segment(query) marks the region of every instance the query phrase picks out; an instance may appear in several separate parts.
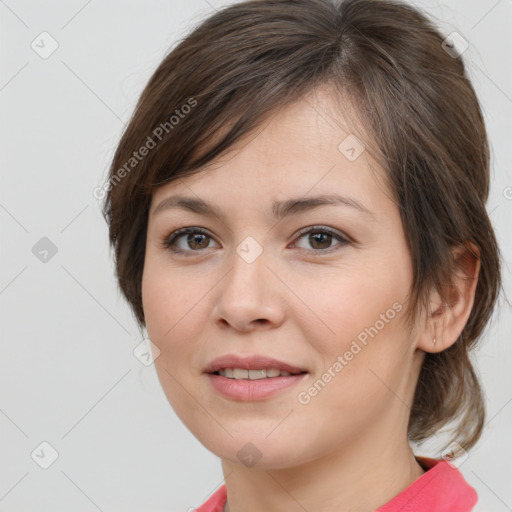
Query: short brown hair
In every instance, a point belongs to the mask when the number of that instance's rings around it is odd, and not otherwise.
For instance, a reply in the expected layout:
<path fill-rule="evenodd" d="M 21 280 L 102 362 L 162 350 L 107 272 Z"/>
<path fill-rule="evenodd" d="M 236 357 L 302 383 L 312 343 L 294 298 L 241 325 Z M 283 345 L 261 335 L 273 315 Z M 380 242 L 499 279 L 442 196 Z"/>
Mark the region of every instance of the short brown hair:
<path fill-rule="evenodd" d="M 500 253 L 485 206 L 489 191 L 489 149 L 484 121 L 476 94 L 467 76 L 462 58 L 444 51 L 442 35 L 424 14 L 402 2 L 385 0 L 253 0 L 226 7 L 205 20 L 169 52 L 147 84 L 120 141 L 111 165 L 109 184 L 103 211 L 109 226 L 119 284 L 141 327 L 145 324 L 141 293 L 149 206 L 154 188 L 197 172 L 257 127 L 278 108 L 290 103 L 321 85 L 328 85 L 353 104 L 358 117 L 371 139 L 365 141 L 385 170 L 399 208 L 412 259 L 414 275 L 410 293 L 410 319 L 414 319 L 419 307 L 428 307 L 427 296 L 432 289 L 442 292 L 444 284 L 449 283 L 456 267 L 451 249 L 471 241 L 478 249 L 481 264 L 472 312 L 457 342 L 440 353 L 427 353 L 421 370 L 409 422 L 409 440 L 422 441 L 453 420 L 458 421 L 454 437 L 465 450 L 473 446 L 481 435 L 486 414 L 480 386 L 469 356 L 490 318 L 501 287 Z M 147 148 L 142 159 L 133 155 L 142 147 Z"/>

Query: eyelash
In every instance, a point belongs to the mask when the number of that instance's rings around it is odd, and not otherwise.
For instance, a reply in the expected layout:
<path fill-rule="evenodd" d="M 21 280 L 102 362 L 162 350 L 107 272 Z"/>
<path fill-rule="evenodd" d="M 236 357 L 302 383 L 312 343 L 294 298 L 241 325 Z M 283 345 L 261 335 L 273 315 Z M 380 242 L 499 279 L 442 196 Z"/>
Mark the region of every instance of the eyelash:
<path fill-rule="evenodd" d="M 343 247 L 351 243 L 349 239 L 331 228 L 324 226 L 310 226 L 299 231 L 297 239 L 300 239 L 306 235 L 312 233 L 316 234 L 321 233 L 331 235 L 341 243 L 325 250 L 304 249 L 309 253 L 313 253 L 316 255 L 329 254 L 340 249 L 336 249 L 337 246 Z M 190 250 L 172 249 L 172 247 L 179 238 L 187 234 L 203 234 L 212 239 L 214 238 L 204 229 L 196 227 L 187 227 L 175 231 L 169 235 L 163 240 L 162 244 L 165 249 L 177 254 L 183 254 L 187 257 L 192 256 L 192 254 L 201 252 L 201 250 Z"/>

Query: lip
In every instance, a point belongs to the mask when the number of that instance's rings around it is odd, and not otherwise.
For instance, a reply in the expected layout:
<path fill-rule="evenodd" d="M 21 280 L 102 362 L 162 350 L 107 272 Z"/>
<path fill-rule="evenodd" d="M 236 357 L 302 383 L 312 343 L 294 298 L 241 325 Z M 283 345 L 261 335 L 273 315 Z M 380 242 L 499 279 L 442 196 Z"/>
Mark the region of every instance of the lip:
<path fill-rule="evenodd" d="M 244 356 L 233 354 L 227 354 L 211 361 L 204 370 L 213 388 L 219 393 L 226 397 L 234 400 L 245 401 L 263 400 L 272 396 L 281 391 L 302 381 L 308 374 L 308 370 L 271 357 L 256 354 Z M 265 379 L 232 379 L 213 373 L 224 368 L 239 368 L 248 370 L 276 368 L 296 375 L 274 377 Z"/>
<path fill-rule="evenodd" d="M 274 368 L 291 373 L 300 373 L 307 372 L 306 368 L 301 368 L 285 362 L 266 356 L 257 354 L 248 356 L 241 356 L 234 354 L 227 354 L 211 361 L 204 370 L 204 373 L 211 374 L 221 369 L 230 368 L 238 368 L 250 370 L 261 369 Z M 281 377 L 275 377 L 276 379 Z"/>
<path fill-rule="evenodd" d="M 213 388 L 219 393 L 225 397 L 233 400 L 244 401 L 252 401 L 263 400 L 273 396 L 278 393 L 297 384 L 309 375 L 308 373 L 301 373 L 297 375 L 284 376 L 253 380 L 247 379 L 233 379 L 214 374 L 206 374 Z"/>

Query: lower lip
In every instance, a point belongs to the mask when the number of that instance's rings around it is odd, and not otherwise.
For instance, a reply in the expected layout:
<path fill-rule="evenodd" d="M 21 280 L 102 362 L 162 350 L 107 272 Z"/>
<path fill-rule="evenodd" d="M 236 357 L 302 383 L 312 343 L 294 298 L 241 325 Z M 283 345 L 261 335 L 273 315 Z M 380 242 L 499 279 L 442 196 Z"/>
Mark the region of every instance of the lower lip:
<path fill-rule="evenodd" d="M 207 374 L 210 381 L 213 386 L 218 392 L 227 397 L 232 399 L 246 401 L 261 400 L 272 396 L 285 389 L 297 384 L 308 374 L 305 373 L 296 375 L 276 377 L 252 380 L 248 379 L 232 379 L 214 374 Z"/>

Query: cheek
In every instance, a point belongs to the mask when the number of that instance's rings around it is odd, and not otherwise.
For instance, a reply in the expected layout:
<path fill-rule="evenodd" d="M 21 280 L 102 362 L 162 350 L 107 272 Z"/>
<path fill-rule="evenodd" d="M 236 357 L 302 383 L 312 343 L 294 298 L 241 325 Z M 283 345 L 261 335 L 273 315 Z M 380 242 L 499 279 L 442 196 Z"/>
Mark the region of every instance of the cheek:
<path fill-rule="evenodd" d="M 307 294 L 308 302 L 319 318 L 309 313 L 302 317 L 300 328 L 306 334 L 309 344 L 313 346 L 321 357 L 323 368 L 319 368 L 322 378 L 334 384 L 327 384 L 318 403 L 336 403 L 351 412 L 359 407 L 370 407 L 364 414 L 370 414 L 374 407 L 378 408 L 390 394 L 382 380 L 392 388 L 399 382 L 408 349 L 409 341 L 404 330 L 405 305 L 411 276 L 408 261 L 398 254 L 390 254 L 386 259 L 381 255 L 377 258 L 366 258 L 350 268 L 345 268 L 331 274 L 329 279 L 320 280 L 320 287 L 303 284 L 304 290 L 313 289 L 317 292 Z"/>
<path fill-rule="evenodd" d="M 153 260 L 147 260 L 142 281 L 142 299 L 147 331 L 150 339 L 160 349 L 160 355 L 155 361 L 155 365 L 160 374 L 163 366 L 176 377 L 189 372 L 195 355 L 199 349 L 197 342 L 201 337 L 202 321 L 205 317 L 207 304 L 207 299 L 204 295 L 205 291 L 201 284 L 185 277 L 182 273 L 164 263 Z"/>
<path fill-rule="evenodd" d="M 298 280 L 294 287 L 298 292 L 297 296 L 304 297 L 305 315 L 296 315 L 295 320 L 302 322 L 302 327 L 312 340 L 321 341 L 329 353 L 329 346 L 334 350 L 340 350 L 353 339 L 358 338 L 362 341 L 369 336 L 368 330 L 381 337 L 397 328 L 404 311 L 410 277 L 406 266 L 401 264 L 393 267 L 366 259 L 355 266 L 342 268 L 324 275 L 309 279 Z"/>
<path fill-rule="evenodd" d="M 158 355 L 154 360 L 155 369 L 167 399 L 177 414 L 183 418 L 192 413 L 196 404 L 190 400 L 190 393 L 196 394 L 195 387 L 198 383 L 194 380 L 195 370 L 193 363 L 193 355 L 198 350 L 193 340 L 198 338 L 197 325 L 194 321 L 196 313 L 194 307 L 199 307 L 197 294 L 190 293 L 189 288 L 183 287 L 183 279 L 179 279 L 176 272 L 171 272 L 158 265 L 152 265 L 151 260 L 145 268 L 142 281 L 142 298 L 147 330 L 150 340 L 157 346 L 159 351 Z"/>
<path fill-rule="evenodd" d="M 330 425 L 327 430 L 335 437 L 342 432 L 348 436 L 355 435 L 390 408 L 396 400 L 395 396 L 390 390 L 400 389 L 404 378 L 404 370 L 407 366 L 407 351 L 408 341 L 403 329 L 404 308 L 397 290 L 388 289 L 377 295 L 374 287 L 364 290 L 361 286 L 352 294 L 346 295 L 338 293 L 336 297 L 348 299 L 339 303 L 323 319 L 336 332 L 328 337 L 319 335 L 319 331 L 309 337 L 308 342 L 314 346 L 322 361 L 322 366 L 306 388 L 300 390 L 299 406 L 309 419 L 311 431 L 317 428 L 326 431 L 325 424 Z M 315 418 L 323 418 L 317 422 Z M 332 441 L 333 437 L 326 436 Z"/>
<path fill-rule="evenodd" d="M 142 301 L 148 332 L 152 333 L 155 337 L 160 339 L 170 337 L 178 328 L 181 320 L 185 318 L 187 313 L 198 299 L 194 299 L 193 286 L 186 286 L 184 278 L 180 278 L 180 273 L 154 258 L 150 256 L 146 260 L 142 281 Z"/>
<path fill-rule="evenodd" d="M 167 286 L 167 280 L 165 275 L 158 277 L 158 272 L 154 271 L 151 265 L 146 265 L 142 280 L 142 302 L 146 322 L 146 326 L 151 338 L 161 338 L 165 331 L 165 325 L 168 330 L 171 325 L 171 313 L 175 308 L 172 302 L 171 287 Z"/>

